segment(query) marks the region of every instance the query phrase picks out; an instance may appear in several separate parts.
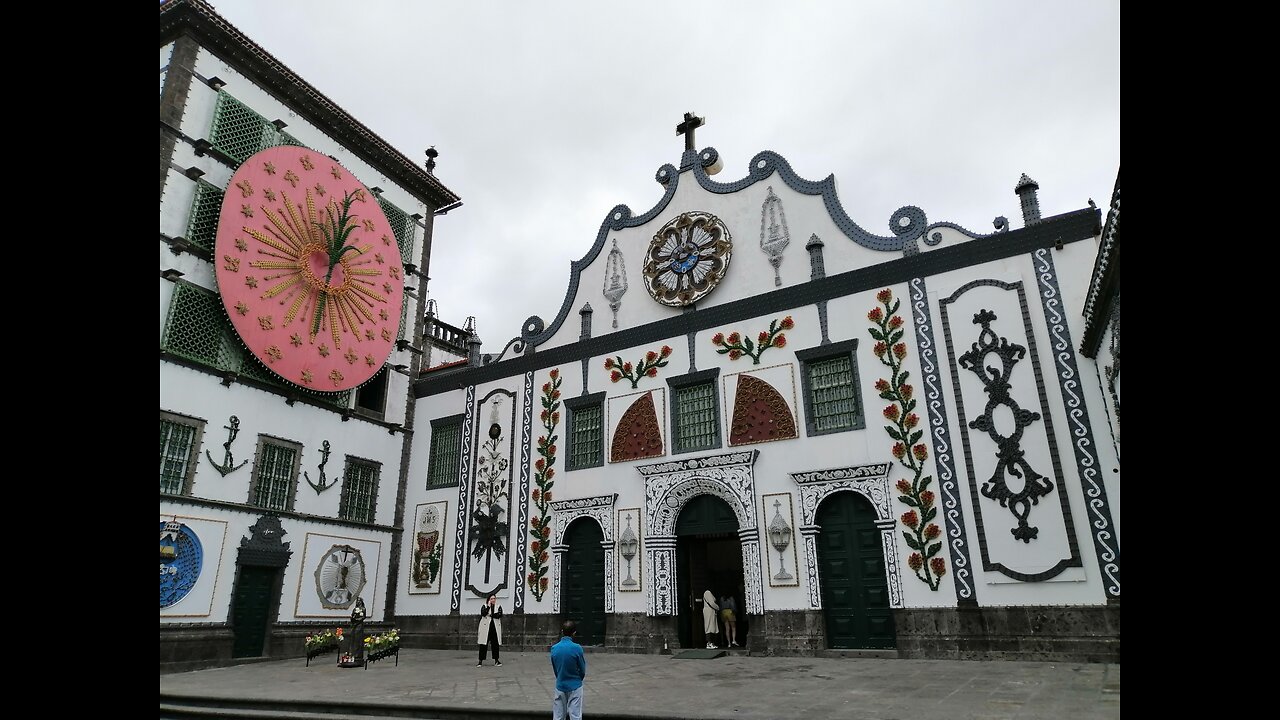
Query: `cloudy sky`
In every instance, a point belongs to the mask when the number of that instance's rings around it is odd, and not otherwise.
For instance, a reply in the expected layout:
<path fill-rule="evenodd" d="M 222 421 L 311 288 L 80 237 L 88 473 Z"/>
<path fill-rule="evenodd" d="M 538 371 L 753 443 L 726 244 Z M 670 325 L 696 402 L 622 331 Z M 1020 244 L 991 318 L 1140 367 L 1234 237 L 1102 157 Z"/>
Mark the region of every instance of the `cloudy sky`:
<path fill-rule="evenodd" d="M 725 166 L 718 181 L 742 179 L 752 156 L 763 149 L 778 152 L 807 180 L 835 174 L 843 206 L 854 221 L 875 234 L 889 234 L 888 218 L 900 205 L 919 205 L 931 222 L 948 221 L 985 233 L 999 214 L 1021 225 L 1014 185 L 1023 171 L 1040 183 L 1040 204 L 1045 216 L 1108 202 L 1120 162 L 1120 9 L 1118 0 L 1067 2 L 902 0 L 894 2 L 711 0 L 554 1 L 302 0 L 211 0 L 218 13 L 414 161 L 432 144 L 440 151 L 436 176 L 464 199 L 464 206 L 436 219 L 430 289 L 448 323 L 475 316 L 485 352 L 498 353 L 530 314 L 552 321 L 565 293 L 570 263 L 588 251 L 607 212 L 621 202 L 640 215 L 663 196 L 653 174 L 664 163 L 678 164 L 684 144 L 674 130 L 686 110 L 707 118 L 696 136 L 698 147 L 716 147 Z"/>

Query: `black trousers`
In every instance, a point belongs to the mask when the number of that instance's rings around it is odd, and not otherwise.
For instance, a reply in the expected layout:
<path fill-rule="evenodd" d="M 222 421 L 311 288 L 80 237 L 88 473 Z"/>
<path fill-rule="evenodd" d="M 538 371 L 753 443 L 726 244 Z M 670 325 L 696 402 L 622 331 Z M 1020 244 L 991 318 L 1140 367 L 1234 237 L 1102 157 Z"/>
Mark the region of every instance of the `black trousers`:
<path fill-rule="evenodd" d="M 496 626 L 491 623 L 486 644 L 479 645 L 479 663 L 485 662 L 488 647 L 492 644 L 493 652 L 493 658 L 497 663 L 499 660 L 500 644 L 497 637 Z"/>

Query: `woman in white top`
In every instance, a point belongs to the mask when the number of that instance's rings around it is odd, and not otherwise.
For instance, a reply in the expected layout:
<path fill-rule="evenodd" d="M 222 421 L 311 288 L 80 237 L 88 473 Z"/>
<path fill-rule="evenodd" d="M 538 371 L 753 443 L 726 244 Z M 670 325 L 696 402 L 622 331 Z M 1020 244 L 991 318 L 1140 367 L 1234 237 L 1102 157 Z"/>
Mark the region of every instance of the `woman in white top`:
<path fill-rule="evenodd" d="M 719 629 L 717 619 L 719 608 L 715 595 L 708 589 L 704 591 L 703 602 L 704 631 L 707 637 L 707 648 L 712 649 L 716 647 L 715 643 L 712 640 L 712 636 L 718 633 Z"/>

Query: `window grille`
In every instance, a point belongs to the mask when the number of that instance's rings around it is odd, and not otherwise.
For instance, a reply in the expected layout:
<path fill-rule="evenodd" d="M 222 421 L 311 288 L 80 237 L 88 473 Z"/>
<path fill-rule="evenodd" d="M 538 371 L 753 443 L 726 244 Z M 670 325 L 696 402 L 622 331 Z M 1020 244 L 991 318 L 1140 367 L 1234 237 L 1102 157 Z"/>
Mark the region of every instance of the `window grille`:
<path fill-rule="evenodd" d="M 461 420 L 444 422 L 433 422 L 428 478 L 428 487 L 438 487 L 454 485 L 458 482 L 458 473 L 460 465 L 460 450 Z"/>
<path fill-rule="evenodd" d="M 676 430 L 676 452 L 716 447 L 718 438 L 716 401 L 713 383 L 703 383 L 675 389 L 677 415 Z"/>
<path fill-rule="evenodd" d="M 415 221 L 410 215 L 382 197 L 378 196 L 378 201 L 395 235 L 403 263 L 413 263 L 413 249 L 416 227 Z"/>
<path fill-rule="evenodd" d="M 570 435 L 570 452 L 568 469 L 572 469 L 599 466 L 602 462 L 602 405 L 597 405 L 572 409 L 571 414 L 572 429 Z"/>
<path fill-rule="evenodd" d="M 298 448 L 276 444 L 264 439 L 261 446 L 255 469 L 256 480 L 250 500 L 252 505 L 275 510 L 289 510 L 296 481 L 297 469 Z"/>
<path fill-rule="evenodd" d="M 379 471 L 379 464 L 348 457 L 345 473 L 339 515 L 341 519 L 359 522 L 373 523 L 374 519 L 374 501 L 377 490 Z"/>
<path fill-rule="evenodd" d="M 187 240 L 198 247 L 212 253 L 215 247 L 216 235 L 224 193 L 221 189 L 203 180 L 198 180 L 191 208 L 187 231 Z"/>
<path fill-rule="evenodd" d="M 160 421 L 160 492 L 168 494 L 183 494 L 190 471 L 194 443 L 198 428 L 187 424 L 173 421 L 162 417 Z"/>
<path fill-rule="evenodd" d="M 858 414 L 853 384 L 852 369 L 850 357 L 846 355 L 830 359 L 808 363 L 809 382 L 811 395 L 811 411 L 815 431 L 824 432 L 853 428 Z"/>
<path fill-rule="evenodd" d="M 274 124 L 225 91 L 220 91 L 215 107 L 213 124 L 210 141 L 213 147 L 240 163 L 261 150 L 282 145 L 303 146 L 301 142 L 281 130 Z"/>

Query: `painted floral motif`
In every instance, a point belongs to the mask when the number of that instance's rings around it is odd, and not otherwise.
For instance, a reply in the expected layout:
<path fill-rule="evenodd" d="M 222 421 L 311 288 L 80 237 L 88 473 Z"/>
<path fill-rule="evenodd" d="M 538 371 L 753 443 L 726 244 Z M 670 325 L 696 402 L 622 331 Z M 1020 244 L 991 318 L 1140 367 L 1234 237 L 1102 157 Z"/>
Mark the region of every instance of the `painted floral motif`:
<path fill-rule="evenodd" d="M 645 356 L 634 366 L 629 362 L 624 362 L 620 355 L 613 358 L 606 358 L 604 365 L 605 369 L 610 371 L 610 381 L 616 383 L 625 378 L 631 382 L 632 388 L 636 388 L 640 380 L 645 377 L 656 377 L 658 373 L 658 368 L 665 367 L 668 363 L 667 359 L 673 353 L 672 348 L 664 345 L 660 351 L 648 351 Z"/>
<path fill-rule="evenodd" d="M 530 521 L 531 537 L 529 559 L 529 571 L 526 581 L 535 600 L 541 601 L 548 588 L 549 547 L 551 531 L 550 509 L 558 438 L 554 433 L 560 418 L 560 387 L 562 382 L 558 369 L 551 369 L 548 380 L 542 387 L 542 410 L 540 416 L 545 432 L 538 440 L 537 452 L 540 457 L 535 462 L 535 482 L 537 486 L 531 494 L 537 513 Z"/>
<path fill-rule="evenodd" d="M 906 383 L 909 373 L 901 368 L 908 351 L 904 338 L 903 319 L 896 314 L 901 302 L 894 300 L 890 289 L 883 289 L 876 296 L 882 307 L 874 307 L 866 317 L 875 325 L 868 330 L 876 342 L 872 352 L 890 371 L 890 379 L 879 378 L 874 386 L 882 399 L 891 401 L 882 411 L 883 416 L 890 424 L 883 427 L 895 443 L 890 450 L 894 458 L 913 475 L 911 480 L 899 479 L 895 486 L 899 494 L 898 500 L 912 509 L 902 514 L 899 519 L 907 530 L 902 533 L 906 543 L 913 551 L 906 561 L 909 568 L 936 592 L 947 569 L 945 559 L 937 556 L 942 547 L 940 526 L 932 522 L 937 517 L 936 496 L 929 488 L 933 476 L 924 476 L 924 463 L 928 457 L 928 447 L 920 442 L 924 431 L 916 429 L 922 419 L 913 412 L 917 405 L 911 385 Z"/>
<path fill-rule="evenodd" d="M 718 346 L 717 354 L 728 354 L 730 360 L 736 360 L 745 355 L 753 358 L 753 363 L 758 365 L 763 352 L 771 347 L 785 348 L 786 337 L 782 332 L 794 328 L 794 322 L 791 316 L 787 316 L 780 320 L 772 320 L 768 331 L 760 331 L 755 342 L 734 331 L 727 336 L 718 332 L 712 338 L 712 344 Z"/>
<path fill-rule="evenodd" d="M 472 513 L 472 523 L 469 536 L 472 556 L 477 560 L 485 559 L 485 583 L 489 582 L 491 563 L 494 556 L 500 559 L 507 555 L 506 540 L 509 535 L 509 522 L 506 518 L 508 491 L 506 476 L 509 460 L 501 455 L 502 427 L 496 420 L 498 415 L 496 403 L 494 409 L 494 419 L 488 431 L 488 438 L 482 445 L 477 464 L 476 498 Z"/>

